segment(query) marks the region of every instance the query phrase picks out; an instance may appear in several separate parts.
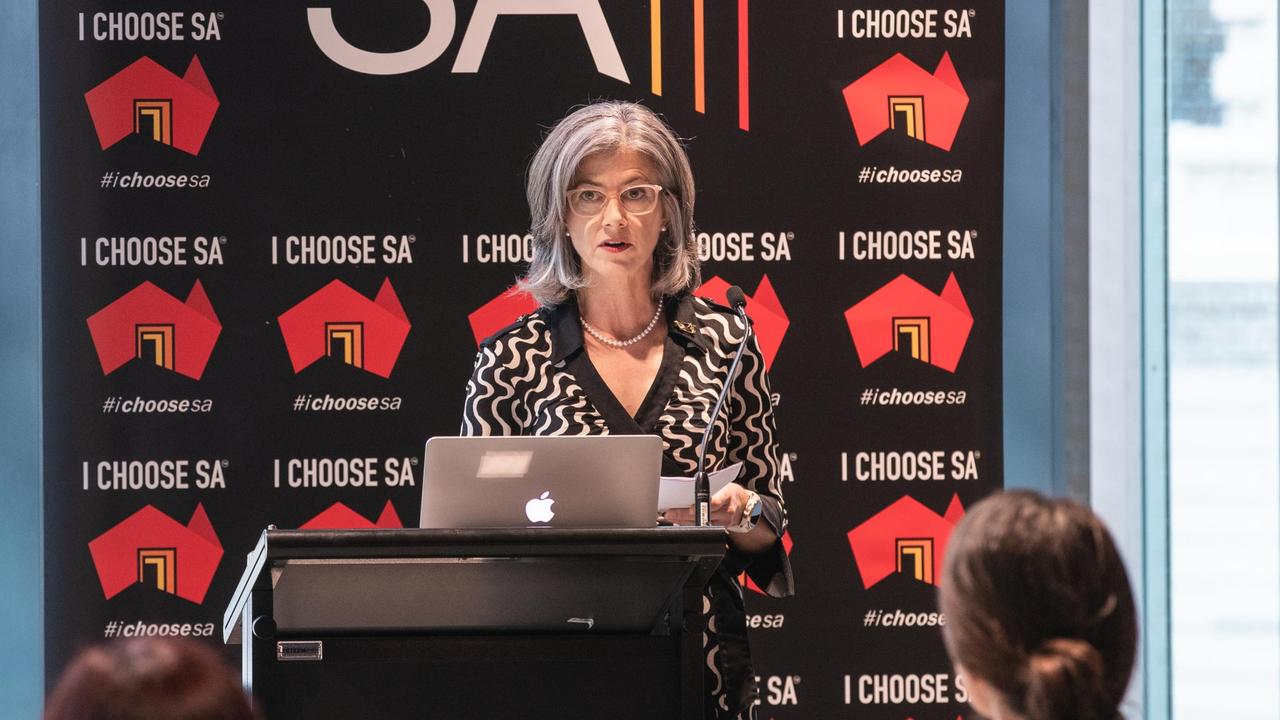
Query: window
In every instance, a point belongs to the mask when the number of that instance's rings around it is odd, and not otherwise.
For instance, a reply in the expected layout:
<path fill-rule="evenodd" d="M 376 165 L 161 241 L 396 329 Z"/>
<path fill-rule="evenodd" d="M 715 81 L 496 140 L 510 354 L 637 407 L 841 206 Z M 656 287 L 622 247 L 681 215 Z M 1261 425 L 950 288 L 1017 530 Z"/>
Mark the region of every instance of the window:
<path fill-rule="evenodd" d="M 1168 517 L 1172 711 L 1175 718 L 1230 717 L 1235 719 L 1280 717 L 1280 374 L 1277 364 L 1277 270 L 1280 265 L 1280 229 L 1277 225 L 1277 7 L 1276 0 L 1165 0 L 1168 409 Z"/>

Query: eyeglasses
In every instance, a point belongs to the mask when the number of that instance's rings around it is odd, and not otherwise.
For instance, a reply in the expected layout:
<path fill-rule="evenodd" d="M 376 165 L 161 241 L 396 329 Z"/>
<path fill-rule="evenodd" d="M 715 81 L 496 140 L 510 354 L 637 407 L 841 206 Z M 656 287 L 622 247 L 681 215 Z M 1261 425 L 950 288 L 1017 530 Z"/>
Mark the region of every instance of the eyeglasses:
<path fill-rule="evenodd" d="M 581 188 L 569 191 L 567 195 L 569 208 L 575 214 L 586 217 L 593 217 L 601 213 L 611 197 L 616 197 L 622 209 L 632 215 L 642 215 L 650 213 L 656 208 L 660 194 L 665 189 L 661 186 L 654 184 L 639 184 L 629 186 L 616 193 L 607 193 L 600 189 L 588 188 Z"/>

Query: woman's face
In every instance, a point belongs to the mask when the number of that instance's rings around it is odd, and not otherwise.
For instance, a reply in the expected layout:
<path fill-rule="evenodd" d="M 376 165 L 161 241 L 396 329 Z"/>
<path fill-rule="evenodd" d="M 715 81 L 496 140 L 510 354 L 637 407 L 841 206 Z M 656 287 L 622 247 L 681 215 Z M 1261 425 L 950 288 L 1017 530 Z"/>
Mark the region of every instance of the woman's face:
<path fill-rule="evenodd" d="M 570 191 L 587 189 L 601 193 L 605 198 L 603 207 L 594 216 L 583 216 L 566 207 L 566 221 L 574 249 L 581 261 L 585 279 L 593 283 L 606 283 L 643 281 L 646 288 L 652 276 L 654 252 L 665 221 L 661 200 L 651 212 L 639 215 L 633 214 L 624 209 L 620 193 L 638 184 L 658 184 L 658 174 L 654 164 L 644 156 L 627 148 L 619 151 L 588 156 L 580 164 Z"/>

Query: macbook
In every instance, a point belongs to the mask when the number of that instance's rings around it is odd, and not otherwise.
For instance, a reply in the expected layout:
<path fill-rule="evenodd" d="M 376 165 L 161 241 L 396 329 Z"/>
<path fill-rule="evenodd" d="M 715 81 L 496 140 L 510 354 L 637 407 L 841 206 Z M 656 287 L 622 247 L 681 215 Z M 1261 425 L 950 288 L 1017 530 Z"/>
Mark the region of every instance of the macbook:
<path fill-rule="evenodd" d="M 662 446 L 661 438 L 650 435 L 595 435 L 591 436 L 514 436 L 433 437 L 426 443 L 420 526 L 424 528 L 553 527 L 561 528 L 648 527 L 655 526 Z"/>

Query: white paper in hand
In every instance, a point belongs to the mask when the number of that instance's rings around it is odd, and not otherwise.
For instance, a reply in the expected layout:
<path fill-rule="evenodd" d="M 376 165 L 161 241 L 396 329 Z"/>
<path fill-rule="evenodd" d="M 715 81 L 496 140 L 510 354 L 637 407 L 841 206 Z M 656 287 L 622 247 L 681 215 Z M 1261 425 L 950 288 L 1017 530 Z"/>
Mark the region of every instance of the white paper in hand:
<path fill-rule="evenodd" d="M 669 477 L 663 476 L 661 480 L 658 501 L 658 512 L 664 512 L 669 509 L 691 507 L 694 503 L 694 477 Z M 739 475 L 743 464 L 739 462 L 708 474 L 709 489 L 712 496 Z"/>

